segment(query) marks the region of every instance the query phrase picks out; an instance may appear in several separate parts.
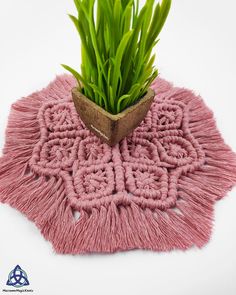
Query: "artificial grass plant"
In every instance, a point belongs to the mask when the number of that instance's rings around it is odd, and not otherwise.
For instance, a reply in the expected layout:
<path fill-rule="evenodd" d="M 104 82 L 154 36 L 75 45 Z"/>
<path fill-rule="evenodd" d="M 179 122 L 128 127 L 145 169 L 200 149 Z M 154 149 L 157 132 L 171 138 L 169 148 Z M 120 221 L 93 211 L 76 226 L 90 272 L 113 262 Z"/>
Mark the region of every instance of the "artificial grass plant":
<path fill-rule="evenodd" d="M 155 0 L 147 0 L 142 9 L 138 0 L 74 0 L 78 13 L 77 17 L 69 15 L 79 33 L 81 40 L 81 56 L 82 60 L 81 67 L 81 73 L 66 65 L 61 65 L 66 69 L 72 73 L 77 80 L 80 91 L 90 99 L 110 113 L 115 114 L 119 113 L 139 100 L 146 92 L 152 82 L 158 74 L 158 70 L 154 67 L 155 54 L 151 54 L 158 41 L 158 36 L 162 29 L 168 15 L 171 4 L 171 0 L 164 0 L 160 3 L 155 4 Z"/>

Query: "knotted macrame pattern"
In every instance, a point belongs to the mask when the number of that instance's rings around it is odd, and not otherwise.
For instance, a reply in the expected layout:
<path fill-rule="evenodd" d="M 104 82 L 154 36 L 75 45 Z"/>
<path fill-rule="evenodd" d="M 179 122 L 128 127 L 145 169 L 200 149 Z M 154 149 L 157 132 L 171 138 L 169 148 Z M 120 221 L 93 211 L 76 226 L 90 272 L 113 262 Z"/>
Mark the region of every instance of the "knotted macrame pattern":
<path fill-rule="evenodd" d="M 169 83 L 158 78 L 152 86 L 156 94 L 154 102 L 145 119 L 129 136 L 112 148 L 102 142 L 86 128 L 78 116 L 71 99 L 71 90 L 76 84 L 71 76 L 64 75 L 59 77 L 45 89 L 20 100 L 12 106 L 6 133 L 6 143 L 0 163 L 0 200 L 19 210 L 35 223 L 47 240 L 51 241 L 56 252 L 73 254 L 92 252 L 112 252 L 137 248 L 164 251 L 175 249 L 185 250 L 195 245 L 201 247 L 208 241 L 211 233 L 214 203 L 223 197 L 236 181 L 236 156 L 223 141 L 216 127 L 212 113 L 205 105 L 201 98 L 186 89 L 176 88 Z"/>

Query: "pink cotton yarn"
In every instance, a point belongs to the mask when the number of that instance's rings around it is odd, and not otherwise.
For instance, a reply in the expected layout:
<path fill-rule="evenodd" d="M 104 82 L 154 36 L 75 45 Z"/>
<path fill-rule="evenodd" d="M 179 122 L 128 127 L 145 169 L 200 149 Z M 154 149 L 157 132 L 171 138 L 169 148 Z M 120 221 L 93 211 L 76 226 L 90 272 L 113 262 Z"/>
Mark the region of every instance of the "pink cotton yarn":
<path fill-rule="evenodd" d="M 212 224 L 214 202 L 223 197 L 236 181 L 236 156 L 223 141 L 216 127 L 212 113 L 205 105 L 201 98 L 196 96 L 188 90 L 174 87 L 169 83 L 158 78 L 152 86 L 156 93 L 154 102 L 144 121 L 124 140 L 112 148 L 102 142 L 86 128 L 78 116 L 71 99 L 71 88 L 75 86 L 75 80 L 70 76 L 64 75 L 59 77 L 46 88 L 16 102 L 12 107 L 6 134 L 6 143 L 3 156 L 0 160 L 0 200 L 23 212 L 30 220 L 34 221 L 46 239 L 50 240 L 58 253 L 112 252 L 137 248 L 164 251 L 175 249 L 187 249 L 194 245 L 201 247 L 209 240 Z"/>

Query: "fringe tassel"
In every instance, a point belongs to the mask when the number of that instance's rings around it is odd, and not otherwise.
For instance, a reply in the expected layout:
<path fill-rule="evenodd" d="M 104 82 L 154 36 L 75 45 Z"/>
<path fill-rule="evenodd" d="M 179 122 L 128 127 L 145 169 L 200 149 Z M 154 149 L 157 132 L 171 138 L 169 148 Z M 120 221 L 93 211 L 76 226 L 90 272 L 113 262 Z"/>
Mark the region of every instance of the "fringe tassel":
<path fill-rule="evenodd" d="M 105 253 L 135 249 L 146 249 L 158 251 L 169 251 L 175 249 L 185 250 L 195 245 L 202 248 L 209 239 L 211 232 L 211 227 L 213 216 L 213 202 L 209 201 L 207 203 L 205 197 L 191 196 L 182 194 L 182 200 L 177 206 L 178 212 L 172 209 L 165 211 L 158 210 L 142 209 L 134 204 L 124 206 L 122 205 L 118 206 L 112 202 L 108 207 L 94 208 L 90 212 L 82 210 L 78 222 L 74 218 L 72 212 L 64 202 L 59 211 L 57 211 L 50 221 L 46 222 L 41 230 L 45 237 L 53 242 L 53 245 L 56 252 L 66 254 L 78 254 L 102 252 Z M 61 224 L 54 228 L 53 224 Z M 199 203 L 204 200 L 204 204 Z"/>

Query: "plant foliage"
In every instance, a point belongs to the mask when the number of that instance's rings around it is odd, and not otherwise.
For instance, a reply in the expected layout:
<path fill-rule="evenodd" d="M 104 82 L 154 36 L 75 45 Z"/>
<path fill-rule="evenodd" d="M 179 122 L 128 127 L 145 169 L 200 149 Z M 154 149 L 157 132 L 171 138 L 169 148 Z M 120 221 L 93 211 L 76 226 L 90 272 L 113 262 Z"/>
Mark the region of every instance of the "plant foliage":
<path fill-rule="evenodd" d="M 160 3 L 155 4 L 155 0 L 147 0 L 142 9 L 139 4 L 139 0 L 74 0 L 78 13 L 77 17 L 69 15 L 75 26 L 81 38 L 81 55 L 82 59 L 81 68 L 81 74 L 67 65 L 61 65 L 66 69 L 72 73 L 78 82 L 80 90 L 89 98 L 106 110 L 111 113 L 116 114 L 138 101 L 147 91 L 151 83 L 159 73 L 154 66 L 155 54 L 152 55 L 153 48 L 159 40 L 157 39 L 165 22 L 169 12 L 171 4 L 171 0 L 164 0 Z"/>

